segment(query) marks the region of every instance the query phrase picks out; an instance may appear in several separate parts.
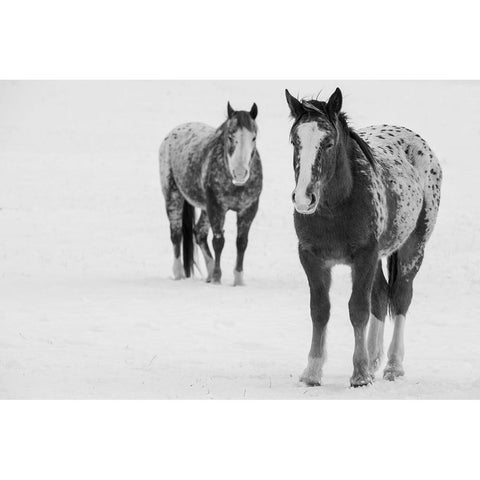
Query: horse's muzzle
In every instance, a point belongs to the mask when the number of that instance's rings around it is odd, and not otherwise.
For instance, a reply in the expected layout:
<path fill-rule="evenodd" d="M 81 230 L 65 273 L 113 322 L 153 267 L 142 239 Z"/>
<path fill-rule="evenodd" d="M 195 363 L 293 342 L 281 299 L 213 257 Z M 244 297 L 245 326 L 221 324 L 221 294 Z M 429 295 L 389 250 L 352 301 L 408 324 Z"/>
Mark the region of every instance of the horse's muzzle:
<path fill-rule="evenodd" d="M 294 204 L 295 209 L 298 213 L 305 214 L 309 215 L 314 213 L 318 205 L 318 197 L 314 193 L 301 195 L 296 195 L 295 190 L 292 194 L 292 200 Z"/>
<path fill-rule="evenodd" d="M 239 186 L 243 185 L 248 181 L 250 174 L 249 170 L 237 171 L 235 169 L 232 173 L 232 182 L 234 185 Z"/>

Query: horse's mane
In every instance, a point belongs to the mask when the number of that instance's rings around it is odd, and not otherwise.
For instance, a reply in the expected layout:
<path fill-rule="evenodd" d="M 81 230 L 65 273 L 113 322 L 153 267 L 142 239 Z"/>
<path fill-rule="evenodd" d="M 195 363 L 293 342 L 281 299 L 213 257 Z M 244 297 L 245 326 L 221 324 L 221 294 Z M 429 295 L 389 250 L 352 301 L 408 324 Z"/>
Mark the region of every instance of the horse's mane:
<path fill-rule="evenodd" d="M 215 130 L 204 145 L 202 150 L 205 154 L 214 150 L 224 147 L 224 137 L 226 129 L 226 122 L 224 122 Z"/>
<path fill-rule="evenodd" d="M 371 165 L 375 170 L 376 166 L 376 162 L 370 147 L 349 124 L 347 115 L 341 111 L 337 117 L 343 133 L 348 136 L 356 143 Z M 298 118 L 297 121 L 305 115 L 309 115 L 325 117 L 329 122 L 335 126 L 336 122 L 328 108 L 326 102 L 313 99 L 308 100 L 302 100 L 302 105 L 305 111 L 305 113 Z"/>
<path fill-rule="evenodd" d="M 356 142 L 360 149 L 367 159 L 375 171 L 376 167 L 376 162 L 371 149 L 370 147 L 353 129 L 349 128 L 349 133 L 351 138 Z"/>

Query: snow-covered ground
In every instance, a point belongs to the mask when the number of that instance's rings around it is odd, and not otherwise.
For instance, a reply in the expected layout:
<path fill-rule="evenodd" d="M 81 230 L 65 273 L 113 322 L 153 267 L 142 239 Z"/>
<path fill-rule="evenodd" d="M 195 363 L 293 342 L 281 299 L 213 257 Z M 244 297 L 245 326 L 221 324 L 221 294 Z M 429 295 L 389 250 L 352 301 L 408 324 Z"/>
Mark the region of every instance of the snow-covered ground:
<path fill-rule="evenodd" d="M 329 399 L 432 398 L 480 398 L 480 215 L 479 208 L 480 82 L 302 82 L 298 81 L 238 82 L 193 81 L 149 82 L 0 82 L 0 398 L 266 398 Z M 323 387 L 307 388 L 297 381 L 305 364 L 310 340 L 309 298 L 306 280 L 298 262 L 290 196 L 293 186 L 288 111 L 282 90 L 287 86 L 293 94 L 330 94 L 338 83 L 344 91 L 344 107 L 356 127 L 377 123 L 402 124 L 419 132 L 437 153 L 445 173 L 440 216 L 415 285 L 414 300 L 407 320 L 405 377 L 391 384 L 379 378 L 371 388 L 349 389 L 354 338 L 346 307 L 350 291 L 349 269 L 340 267 L 334 272 L 328 354 Z M 235 246 L 235 217 L 231 213 L 227 220 L 223 286 L 206 285 L 199 279 L 177 282 L 171 280 L 172 251 L 159 183 L 157 153 L 162 138 L 175 124 L 196 120 L 219 126 L 226 114 L 227 99 L 238 109 L 248 109 L 255 100 L 259 107 L 259 145 L 266 179 L 259 212 L 253 225 L 245 262 L 246 287 L 232 287 Z M 386 343 L 393 328 L 387 321 Z"/>

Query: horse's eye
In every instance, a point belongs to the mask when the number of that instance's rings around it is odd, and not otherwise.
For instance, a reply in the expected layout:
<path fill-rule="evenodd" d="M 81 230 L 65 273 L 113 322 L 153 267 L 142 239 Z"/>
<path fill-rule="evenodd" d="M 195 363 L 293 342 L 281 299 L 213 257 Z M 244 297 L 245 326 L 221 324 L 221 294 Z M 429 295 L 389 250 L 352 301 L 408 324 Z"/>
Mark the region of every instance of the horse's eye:
<path fill-rule="evenodd" d="M 256 137 L 257 136 L 253 137 L 252 141 L 256 141 Z"/>
<path fill-rule="evenodd" d="M 327 150 L 332 148 L 334 145 L 334 143 L 329 143 L 325 145 L 325 149 L 327 149 Z"/>

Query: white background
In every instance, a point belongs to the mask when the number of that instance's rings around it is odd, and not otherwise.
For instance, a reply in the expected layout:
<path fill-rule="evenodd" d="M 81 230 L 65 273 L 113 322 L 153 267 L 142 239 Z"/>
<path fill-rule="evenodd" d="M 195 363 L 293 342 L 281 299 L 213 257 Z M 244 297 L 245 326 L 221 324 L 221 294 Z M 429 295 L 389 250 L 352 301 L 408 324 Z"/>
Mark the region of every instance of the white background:
<path fill-rule="evenodd" d="M 478 430 L 477 403 L 364 402 L 213 403 L 209 412 L 207 402 L 143 403 L 36 403 L 1 402 L 3 470 L 8 478 L 106 478 L 131 478 L 135 473 L 141 478 L 157 478 L 160 473 L 172 478 L 199 477 L 291 476 L 314 475 L 403 478 L 408 474 L 429 474 L 441 479 L 456 473 L 463 478 L 474 476 L 473 432 Z M 8 78 L 30 77 L 97 78 L 266 78 L 477 78 L 475 13 L 466 2 L 426 4 L 407 2 L 388 10 L 383 2 L 347 3 L 335 8 L 318 1 L 279 5 L 272 14 L 270 5 L 256 3 L 219 17 L 227 7 L 202 3 L 202 17 L 188 14 L 192 7 L 184 2 L 171 6 L 136 2 L 133 6 L 115 2 L 115 9 L 95 1 L 95 9 L 73 9 L 64 2 L 18 2 L 3 11 L 1 21 L 2 76 Z M 186 431 L 181 448 L 169 440 Z M 231 35 L 234 30 L 248 31 L 249 35 Z"/>

